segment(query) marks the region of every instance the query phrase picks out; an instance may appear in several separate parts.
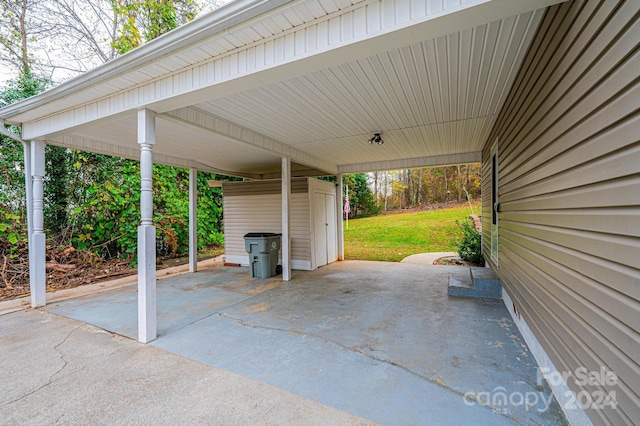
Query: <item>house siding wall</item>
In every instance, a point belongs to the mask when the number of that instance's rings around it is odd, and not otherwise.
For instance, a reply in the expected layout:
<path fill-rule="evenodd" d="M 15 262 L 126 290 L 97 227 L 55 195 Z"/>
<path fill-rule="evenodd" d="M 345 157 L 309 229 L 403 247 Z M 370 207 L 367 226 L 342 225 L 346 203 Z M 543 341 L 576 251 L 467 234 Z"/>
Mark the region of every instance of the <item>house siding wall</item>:
<path fill-rule="evenodd" d="M 490 259 L 491 189 L 491 145 L 498 140 L 499 200 L 499 248 L 498 265 L 492 264 L 514 304 L 559 371 L 575 373 L 578 367 L 597 372 L 602 367 L 615 372 L 618 382 L 615 386 L 578 384 L 575 375 L 566 381 L 576 396 L 585 391 L 590 396 L 614 391 L 617 408 L 585 409 L 593 424 L 632 424 L 640 418 L 640 116 L 640 1 L 602 1 L 573 1 L 549 8 L 483 152 L 483 254 Z"/>
<path fill-rule="evenodd" d="M 227 261 L 248 264 L 248 259 L 243 238 L 246 233 L 253 232 L 269 232 L 280 233 L 282 228 L 282 215 L 281 184 L 279 179 L 268 181 L 236 182 L 223 184 L 223 208 L 224 220 L 225 252 Z M 294 269 L 311 269 L 310 213 L 309 209 L 308 178 L 292 179 L 292 189 L 290 211 L 291 258 Z"/>

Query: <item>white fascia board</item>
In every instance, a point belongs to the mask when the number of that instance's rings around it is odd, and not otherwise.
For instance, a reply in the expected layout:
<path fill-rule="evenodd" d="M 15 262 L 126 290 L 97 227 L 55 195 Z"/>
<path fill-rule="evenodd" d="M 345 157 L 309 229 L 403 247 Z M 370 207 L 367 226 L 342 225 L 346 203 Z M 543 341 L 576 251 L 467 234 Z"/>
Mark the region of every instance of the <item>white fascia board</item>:
<path fill-rule="evenodd" d="M 46 144 L 100 154 L 136 160 L 140 160 L 140 149 L 131 147 L 119 146 L 93 139 L 74 135 L 65 135 L 45 140 Z M 202 171 L 243 178 L 259 179 L 263 176 L 257 173 L 232 171 L 220 169 L 198 161 L 172 156 L 157 152 L 153 152 L 153 160 L 154 164 L 161 164 L 183 168 L 193 168 Z"/>
<path fill-rule="evenodd" d="M 171 120 L 179 123 L 197 127 L 202 129 L 228 137 L 252 146 L 260 148 L 271 153 L 290 158 L 294 162 L 325 171 L 329 174 L 334 174 L 338 171 L 336 165 L 327 162 L 314 157 L 296 148 L 219 117 L 194 107 L 187 107 L 172 111 L 158 115 L 159 118 Z"/>
<path fill-rule="evenodd" d="M 524 1 L 502 0 L 473 0 L 462 3 L 447 2 L 448 9 L 436 11 L 412 9 L 412 0 L 398 0 L 391 2 L 380 0 L 367 0 L 282 32 L 190 66 L 175 70 L 166 75 L 131 87 L 109 95 L 23 124 L 24 138 L 38 138 L 129 110 L 148 108 L 157 112 L 163 112 L 200 103 L 295 77 L 360 58 L 364 58 L 386 51 L 519 14 L 546 7 L 560 0 L 536 0 Z M 158 43 L 156 51 L 148 51 L 146 62 L 139 65 L 162 60 L 177 52 L 178 40 L 172 45 L 168 42 Z M 267 15 L 272 18 L 305 1 L 298 1 L 234 27 L 234 31 L 251 28 Z M 48 98 L 42 97 L 33 106 L 43 105 Z M 70 88 L 68 93 L 71 97 L 78 89 Z M 210 31 L 207 36 L 214 37 L 220 34 Z M 188 34 L 194 31 L 184 32 L 176 31 L 176 35 Z M 105 78 L 99 72 L 93 78 Z M 0 111 L 0 117 L 12 111 Z"/>
<path fill-rule="evenodd" d="M 478 163 L 482 161 L 482 151 L 475 152 L 443 155 L 393 160 L 388 160 L 375 162 L 339 165 L 338 168 L 338 173 L 345 174 L 404 169 L 456 165 Z"/>

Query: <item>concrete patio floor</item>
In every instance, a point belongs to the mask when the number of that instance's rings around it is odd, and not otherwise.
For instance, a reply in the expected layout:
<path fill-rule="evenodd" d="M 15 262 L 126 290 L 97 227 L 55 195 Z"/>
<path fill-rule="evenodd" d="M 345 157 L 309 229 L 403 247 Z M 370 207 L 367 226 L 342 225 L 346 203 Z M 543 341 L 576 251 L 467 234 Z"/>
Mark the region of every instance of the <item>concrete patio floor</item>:
<path fill-rule="evenodd" d="M 565 424 L 566 420 L 546 385 L 537 383 L 536 364 L 502 302 L 451 298 L 447 296 L 448 276 L 468 274 L 468 268 L 395 263 L 343 261 L 309 272 L 294 271 L 293 281 L 284 284 L 279 277 L 269 279 L 251 279 L 248 269 L 217 266 L 195 273 L 166 278 L 158 281 L 158 337 L 151 346 L 273 386 L 340 410 L 386 425 L 438 424 Z M 136 338 L 136 286 L 130 286 L 47 305 L 46 311 L 85 322 L 127 337 Z"/>
<path fill-rule="evenodd" d="M 243 425 L 369 425 L 374 423 L 275 387 L 155 348 L 78 321 L 41 311 L 31 309 L 0 315 L 0 425 L 50 425 L 54 424 L 77 425 Z"/>

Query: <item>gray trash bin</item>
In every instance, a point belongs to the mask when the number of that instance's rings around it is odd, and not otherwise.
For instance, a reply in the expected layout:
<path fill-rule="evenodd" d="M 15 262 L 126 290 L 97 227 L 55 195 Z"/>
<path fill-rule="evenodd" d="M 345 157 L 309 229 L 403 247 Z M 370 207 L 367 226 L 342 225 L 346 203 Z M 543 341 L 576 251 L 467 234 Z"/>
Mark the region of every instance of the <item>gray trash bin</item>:
<path fill-rule="evenodd" d="M 275 276 L 278 263 L 278 254 L 281 244 L 281 233 L 253 232 L 244 235 L 245 245 L 246 250 L 249 254 L 251 274 L 253 278 L 267 278 Z"/>

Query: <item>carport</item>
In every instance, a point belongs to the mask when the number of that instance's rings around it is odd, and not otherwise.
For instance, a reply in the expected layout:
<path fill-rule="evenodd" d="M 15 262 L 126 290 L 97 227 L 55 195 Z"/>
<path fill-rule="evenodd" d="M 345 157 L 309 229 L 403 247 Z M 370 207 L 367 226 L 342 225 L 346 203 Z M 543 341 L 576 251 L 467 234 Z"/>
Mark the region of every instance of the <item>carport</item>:
<path fill-rule="evenodd" d="M 553 378 L 574 377 L 550 381 L 572 424 L 622 424 L 640 418 L 638 352 L 639 308 L 638 179 L 638 3 L 626 1 L 482 0 L 244 0 L 235 2 L 49 92 L 0 110 L 0 121 L 23 127 L 27 176 L 32 306 L 45 305 L 44 276 L 45 242 L 42 218 L 45 143 L 141 159 L 142 180 L 138 340 L 149 342 L 156 337 L 156 304 L 150 171 L 152 162 L 205 170 L 253 179 L 281 179 L 284 279 L 290 279 L 290 177 L 350 173 L 475 162 L 483 162 L 483 254 L 504 287 L 504 303 L 542 368 Z M 581 370 L 614 374 L 616 383 L 585 383 L 575 378 Z M 606 394 L 610 405 L 576 406 L 578 394 L 596 399 Z M 192 187 L 191 206 L 195 207 L 196 193 Z"/>
<path fill-rule="evenodd" d="M 32 307 L 45 305 L 45 242 L 42 211 L 45 143 L 141 160 L 141 225 L 139 229 L 139 297 L 138 340 L 148 343 L 156 338 L 155 229 L 153 225 L 151 169 L 154 162 L 190 168 L 193 182 L 197 169 L 252 179 L 282 178 L 283 281 L 291 278 L 289 213 L 292 176 L 325 175 L 476 162 L 481 161 L 481 151 L 545 10 L 558 0 L 515 2 L 507 0 L 479 1 L 397 1 L 319 0 L 275 1 L 241 0 L 231 3 L 102 66 L 44 93 L 0 110 L 3 123 L 21 125 L 25 149 L 29 209 Z M 195 183 L 191 189 L 191 264 L 195 272 Z M 339 243 L 343 228 L 337 227 Z M 379 132 L 382 140 L 371 140 Z"/>

